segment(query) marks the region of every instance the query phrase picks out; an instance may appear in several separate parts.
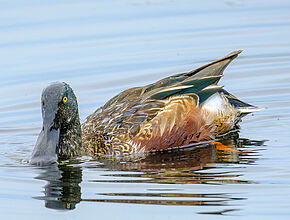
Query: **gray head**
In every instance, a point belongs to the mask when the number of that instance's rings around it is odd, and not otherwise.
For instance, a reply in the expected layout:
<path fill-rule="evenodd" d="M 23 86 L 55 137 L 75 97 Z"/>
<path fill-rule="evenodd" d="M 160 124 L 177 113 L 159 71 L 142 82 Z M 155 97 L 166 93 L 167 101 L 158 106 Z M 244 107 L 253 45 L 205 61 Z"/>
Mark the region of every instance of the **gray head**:
<path fill-rule="evenodd" d="M 60 159 L 67 159 L 80 154 L 81 148 L 81 131 L 79 119 L 77 99 L 73 91 L 69 85 L 65 83 L 56 82 L 49 85 L 43 90 L 41 98 L 41 103 L 43 122 L 42 130 L 39 135 L 33 152 L 30 161 L 31 164 L 44 165 L 56 162 Z"/>

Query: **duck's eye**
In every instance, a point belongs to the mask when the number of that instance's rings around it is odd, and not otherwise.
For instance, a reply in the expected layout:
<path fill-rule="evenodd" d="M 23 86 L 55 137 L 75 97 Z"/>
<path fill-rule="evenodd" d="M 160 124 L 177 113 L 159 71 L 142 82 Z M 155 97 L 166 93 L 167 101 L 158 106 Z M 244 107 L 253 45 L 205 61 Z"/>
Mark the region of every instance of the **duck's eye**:
<path fill-rule="evenodd" d="M 68 99 L 67 98 L 65 95 L 63 98 L 63 102 L 66 103 Z"/>

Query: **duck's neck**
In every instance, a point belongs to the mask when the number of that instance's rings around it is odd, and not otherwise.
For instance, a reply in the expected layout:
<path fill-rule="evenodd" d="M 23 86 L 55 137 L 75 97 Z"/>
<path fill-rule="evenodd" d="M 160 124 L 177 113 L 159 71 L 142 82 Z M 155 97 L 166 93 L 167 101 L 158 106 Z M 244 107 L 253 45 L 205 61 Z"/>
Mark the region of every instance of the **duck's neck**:
<path fill-rule="evenodd" d="M 83 154 L 81 138 L 81 127 L 79 118 L 78 113 L 74 120 L 73 119 L 69 125 L 63 125 L 60 130 L 59 144 L 58 145 L 56 149 L 57 155 L 58 155 L 58 159 L 68 159 L 76 156 L 80 156 Z"/>

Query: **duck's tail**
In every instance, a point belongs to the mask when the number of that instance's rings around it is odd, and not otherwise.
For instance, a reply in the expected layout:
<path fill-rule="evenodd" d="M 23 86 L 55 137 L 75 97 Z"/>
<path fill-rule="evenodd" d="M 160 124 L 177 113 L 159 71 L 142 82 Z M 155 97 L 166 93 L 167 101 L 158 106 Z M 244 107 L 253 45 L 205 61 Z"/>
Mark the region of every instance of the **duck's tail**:
<path fill-rule="evenodd" d="M 240 118 L 245 116 L 246 115 L 250 113 L 256 112 L 262 110 L 262 109 L 247 103 L 240 100 L 236 97 L 230 93 L 223 89 L 222 88 L 219 92 L 220 94 L 221 92 L 224 96 L 232 106 L 236 109 L 237 109 L 240 114 Z"/>

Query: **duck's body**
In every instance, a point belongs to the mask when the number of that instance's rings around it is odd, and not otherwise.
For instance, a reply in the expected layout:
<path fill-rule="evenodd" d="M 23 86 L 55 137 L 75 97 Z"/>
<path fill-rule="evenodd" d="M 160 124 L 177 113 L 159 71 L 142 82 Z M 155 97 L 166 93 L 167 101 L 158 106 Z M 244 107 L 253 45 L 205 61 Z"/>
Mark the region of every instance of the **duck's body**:
<path fill-rule="evenodd" d="M 70 152 L 69 147 L 70 139 L 66 138 L 66 146 L 64 151 L 62 146 L 64 141 L 60 141 L 56 147 L 58 158 L 65 158 L 84 154 L 93 156 L 99 154 L 120 155 L 128 155 L 141 152 L 147 152 L 159 150 L 165 150 L 169 148 L 182 146 L 193 142 L 197 142 L 214 139 L 215 136 L 219 135 L 231 130 L 237 124 L 241 117 L 251 112 L 259 110 L 258 108 L 243 102 L 238 99 L 224 90 L 217 84 L 222 75 L 223 71 L 227 66 L 241 51 L 237 51 L 190 72 L 174 75 L 147 86 L 133 88 L 123 91 L 97 110 L 85 120 L 81 127 L 82 144 L 75 144 L 71 142 L 75 150 Z M 76 117 L 73 121 L 78 121 L 78 112 Z M 47 92 L 43 91 L 43 98 Z M 67 151 L 69 153 L 58 153 Z"/>
<path fill-rule="evenodd" d="M 99 154 L 129 154 L 147 151 L 162 150 L 169 148 L 186 145 L 192 142 L 198 142 L 212 139 L 217 135 L 224 133 L 232 129 L 244 113 L 248 113 L 257 110 L 257 108 L 242 102 L 222 89 L 222 87 L 216 85 L 221 77 L 224 69 L 241 51 L 231 53 L 227 56 L 188 73 L 174 75 L 147 86 L 132 88 L 124 91 L 113 98 L 87 118 L 82 126 L 82 143 L 84 147 L 90 155 Z"/>

